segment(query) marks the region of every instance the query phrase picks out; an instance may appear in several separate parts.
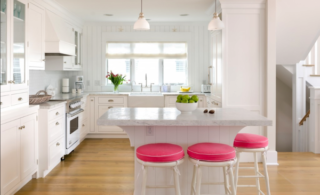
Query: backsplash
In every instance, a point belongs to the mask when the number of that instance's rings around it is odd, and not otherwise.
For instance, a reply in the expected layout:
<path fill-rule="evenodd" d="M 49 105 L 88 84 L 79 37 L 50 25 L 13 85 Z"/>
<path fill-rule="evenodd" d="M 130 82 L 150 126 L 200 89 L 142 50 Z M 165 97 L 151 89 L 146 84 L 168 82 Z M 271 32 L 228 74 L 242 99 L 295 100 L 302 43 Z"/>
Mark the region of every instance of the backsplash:
<path fill-rule="evenodd" d="M 29 94 L 35 94 L 39 91 L 41 90 L 45 90 L 48 85 L 51 85 L 56 88 L 56 93 L 61 93 L 61 89 L 62 81 L 63 78 L 69 78 L 69 82 L 70 90 L 70 92 L 73 87 L 74 89 L 75 76 L 80 75 L 82 75 L 82 72 L 78 72 L 56 71 L 52 71 L 34 70 L 30 70 L 29 73 L 29 79 L 30 85 L 29 90 Z"/>

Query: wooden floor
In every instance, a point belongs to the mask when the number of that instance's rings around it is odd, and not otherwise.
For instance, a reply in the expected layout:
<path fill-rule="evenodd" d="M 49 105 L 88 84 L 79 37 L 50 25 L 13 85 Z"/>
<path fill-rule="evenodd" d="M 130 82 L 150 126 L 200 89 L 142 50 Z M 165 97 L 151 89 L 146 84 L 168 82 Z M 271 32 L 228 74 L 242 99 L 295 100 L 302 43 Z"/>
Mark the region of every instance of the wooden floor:
<path fill-rule="evenodd" d="M 134 167 L 133 161 L 134 157 L 134 150 L 130 147 L 128 139 L 85 139 L 80 145 L 71 155 L 65 157 L 65 161 L 58 165 L 45 179 L 34 179 L 22 188 L 16 195 L 133 195 Z M 311 153 L 279 153 L 279 166 L 269 166 L 269 171 L 271 190 L 271 195 L 320 195 L 320 155 L 316 155 Z M 238 194 L 243 195 L 257 195 L 255 188 L 238 188 Z M 254 183 L 256 181 L 250 180 L 240 180 L 240 184 Z M 264 191 L 264 182 L 261 178 L 261 186 Z"/>

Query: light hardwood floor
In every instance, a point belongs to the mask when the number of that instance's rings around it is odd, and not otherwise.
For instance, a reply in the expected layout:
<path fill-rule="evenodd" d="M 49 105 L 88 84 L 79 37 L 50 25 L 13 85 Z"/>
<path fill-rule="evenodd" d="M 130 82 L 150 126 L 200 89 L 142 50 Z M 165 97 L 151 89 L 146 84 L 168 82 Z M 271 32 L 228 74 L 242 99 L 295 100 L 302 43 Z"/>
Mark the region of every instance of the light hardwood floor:
<path fill-rule="evenodd" d="M 45 179 L 34 179 L 22 188 L 16 195 L 133 195 L 134 168 L 133 170 L 134 149 L 130 147 L 128 139 L 86 139 L 80 145 L 71 155 L 65 157 L 65 161 L 58 165 Z M 279 153 L 279 166 L 268 166 L 269 171 L 271 190 L 271 195 L 320 195 L 320 155 L 316 155 L 311 153 Z M 238 188 L 238 195 L 257 195 L 255 188 Z M 251 179 L 242 179 L 239 184 L 256 183 Z M 261 179 L 261 186 L 264 191 L 264 185 L 263 179 Z M 248 172 L 241 171 L 240 174 L 248 174 Z M 242 166 L 248 166 L 248 164 L 242 164 Z M 260 166 L 261 171 L 262 173 L 262 166 Z"/>

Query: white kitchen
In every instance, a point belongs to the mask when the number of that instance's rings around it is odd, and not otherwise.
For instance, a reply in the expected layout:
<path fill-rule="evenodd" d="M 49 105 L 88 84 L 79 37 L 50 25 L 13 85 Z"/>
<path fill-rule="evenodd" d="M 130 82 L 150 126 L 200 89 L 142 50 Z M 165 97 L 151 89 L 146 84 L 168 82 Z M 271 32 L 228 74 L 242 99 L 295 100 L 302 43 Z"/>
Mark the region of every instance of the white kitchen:
<path fill-rule="evenodd" d="M 277 140 L 278 135 L 284 135 L 280 127 L 284 127 L 278 109 L 278 97 L 283 96 L 278 90 L 278 51 L 279 11 L 287 7 L 288 0 L 228 0 L 133 0 L 112 1 L 108 0 L 1 0 L 1 154 L 1 195 L 8 195 L 144 195 L 257 194 L 318 194 L 320 189 L 314 182 L 318 178 L 311 173 L 319 172 L 320 163 L 320 139 L 312 138 L 320 135 L 317 130 L 304 134 L 311 150 L 286 152 L 282 149 L 288 141 Z M 313 105 L 320 105 L 319 88 L 315 85 L 310 88 L 310 113 L 319 113 L 310 116 L 309 129 L 320 114 Z M 301 64 L 307 68 L 320 63 L 308 57 Z M 302 111 L 297 120 L 306 121 L 309 115 Z M 318 51 L 315 46 L 308 55 Z M 307 178 L 304 185 L 300 184 L 302 178 Z M 304 167 L 314 167 L 312 171 Z M 301 144 L 299 140 L 293 146 Z"/>

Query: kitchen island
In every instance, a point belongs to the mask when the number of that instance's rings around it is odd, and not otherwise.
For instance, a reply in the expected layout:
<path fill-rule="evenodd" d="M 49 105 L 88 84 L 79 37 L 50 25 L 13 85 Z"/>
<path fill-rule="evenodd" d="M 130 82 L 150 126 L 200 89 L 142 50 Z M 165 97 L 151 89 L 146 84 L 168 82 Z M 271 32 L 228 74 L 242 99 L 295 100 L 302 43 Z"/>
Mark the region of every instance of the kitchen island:
<path fill-rule="evenodd" d="M 201 142 L 213 142 L 233 145 L 233 141 L 237 133 L 246 126 L 272 126 L 272 121 L 262 116 L 244 109 L 238 108 L 223 108 L 215 109 L 215 114 L 203 113 L 204 109 L 197 109 L 191 114 L 183 114 L 175 108 L 113 108 L 109 110 L 98 119 L 97 124 L 101 126 L 118 126 L 124 130 L 128 135 L 132 147 L 137 148 L 142 145 L 152 143 L 170 143 L 179 145 L 183 147 L 185 152 L 185 158 L 187 159 L 187 150 L 188 146 Z M 148 169 L 148 185 L 164 185 L 173 183 L 172 171 L 161 168 Z M 181 188 L 181 194 L 190 194 L 190 188 L 193 170 L 192 163 L 187 160 L 183 164 L 179 166 L 181 174 L 180 180 Z M 223 178 L 222 173 L 222 169 L 216 168 L 203 168 L 203 182 L 222 182 Z M 141 170 L 141 166 L 135 159 L 135 187 L 136 195 L 140 194 L 141 184 L 141 177 L 137 178 Z M 203 186 L 202 193 L 220 194 L 224 192 L 224 186 Z M 160 189 L 148 189 L 146 194 L 151 195 L 161 194 L 168 195 L 174 194 L 174 189 Z"/>

